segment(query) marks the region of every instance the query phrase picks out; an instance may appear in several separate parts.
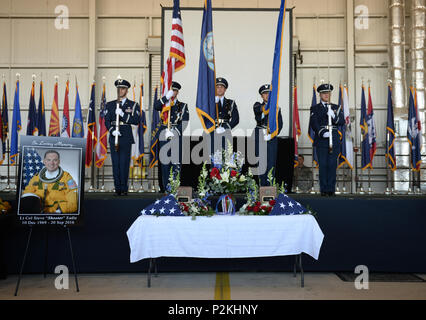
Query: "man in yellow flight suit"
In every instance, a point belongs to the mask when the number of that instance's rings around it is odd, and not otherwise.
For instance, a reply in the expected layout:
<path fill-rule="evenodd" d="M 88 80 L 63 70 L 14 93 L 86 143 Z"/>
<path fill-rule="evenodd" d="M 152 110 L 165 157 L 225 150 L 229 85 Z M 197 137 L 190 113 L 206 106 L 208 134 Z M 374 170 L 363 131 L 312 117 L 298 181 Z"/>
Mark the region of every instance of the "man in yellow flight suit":
<path fill-rule="evenodd" d="M 78 209 L 78 187 L 71 175 L 60 167 L 60 156 L 58 152 L 54 150 L 47 150 L 44 156 L 43 163 L 45 166 L 38 174 L 34 175 L 24 190 L 23 196 L 32 194 L 37 196 L 41 199 L 42 205 L 43 213 L 77 213 Z"/>

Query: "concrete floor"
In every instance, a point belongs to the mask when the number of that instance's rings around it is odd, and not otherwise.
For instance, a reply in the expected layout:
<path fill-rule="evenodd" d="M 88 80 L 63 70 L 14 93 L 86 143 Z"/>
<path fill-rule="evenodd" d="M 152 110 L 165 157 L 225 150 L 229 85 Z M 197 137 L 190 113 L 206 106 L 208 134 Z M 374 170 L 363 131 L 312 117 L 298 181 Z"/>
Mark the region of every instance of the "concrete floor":
<path fill-rule="evenodd" d="M 160 273 L 158 277 L 152 277 L 152 288 L 147 288 L 146 274 L 82 274 L 78 276 L 80 292 L 75 291 L 74 277 L 70 273 L 68 290 L 57 290 L 54 285 L 57 275 L 49 274 L 45 280 L 42 275 L 24 275 L 21 282 L 18 297 L 13 296 L 18 276 L 10 276 L 4 280 L 0 280 L 0 300 L 36 299 L 40 300 L 65 299 L 69 300 L 78 299 L 92 299 L 96 300 L 121 299 L 131 300 L 135 299 L 164 300 L 203 300 L 224 299 L 229 298 L 239 300 L 258 300 L 267 299 L 272 300 L 305 299 L 311 300 L 320 299 L 352 299 L 393 299 L 426 300 L 426 282 L 397 283 L 393 282 L 369 282 L 369 290 L 359 290 L 355 289 L 354 283 L 341 281 L 334 273 L 305 273 L 305 288 L 300 288 L 300 275 L 295 279 L 291 273 L 263 273 L 233 272 L 223 278 L 214 273 Z M 426 273 L 417 275 L 426 280 Z"/>

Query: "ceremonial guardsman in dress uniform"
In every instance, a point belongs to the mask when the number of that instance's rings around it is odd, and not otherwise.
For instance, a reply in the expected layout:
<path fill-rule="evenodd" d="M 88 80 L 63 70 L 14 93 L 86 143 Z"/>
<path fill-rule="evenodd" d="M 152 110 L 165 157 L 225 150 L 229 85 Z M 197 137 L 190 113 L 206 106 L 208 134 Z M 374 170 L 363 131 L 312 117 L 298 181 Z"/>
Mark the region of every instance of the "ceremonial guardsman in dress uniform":
<path fill-rule="evenodd" d="M 276 167 L 276 163 L 278 143 L 277 136 L 271 139 L 271 135 L 267 133 L 269 121 L 269 111 L 264 111 L 271 91 L 271 84 L 265 84 L 259 88 L 259 93 L 262 98 L 263 102 L 256 102 L 253 107 L 256 123 L 256 127 L 254 132 L 255 138 L 255 143 L 256 157 L 259 157 L 259 161 L 266 161 L 266 170 L 264 174 L 260 175 L 259 182 L 261 186 L 267 186 L 267 177 L 270 170 Z M 279 108 L 278 119 L 278 131 L 277 135 L 281 132 L 283 125 L 281 112 L 281 108 Z M 266 143 L 267 147 L 266 160 L 264 154 L 261 155 L 259 145 L 262 143 Z M 275 172 L 273 172 L 274 176 Z"/>
<path fill-rule="evenodd" d="M 127 195 L 128 189 L 128 180 L 130 163 L 131 147 L 135 143 L 131 125 L 138 125 L 140 120 L 140 109 L 139 104 L 126 98 L 128 90 L 131 86 L 129 82 L 123 79 L 117 79 L 115 83 L 118 99 L 108 102 L 106 106 L 105 124 L 110 134 L 109 139 L 111 154 L 115 191 L 116 195 Z M 117 115 L 119 120 L 117 124 Z M 116 140 L 116 136 L 118 136 L 118 140 Z M 118 141 L 118 146 L 115 144 Z"/>
<path fill-rule="evenodd" d="M 237 126 L 239 122 L 239 115 L 237 106 L 234 100 L 229 99 L 225 98 L 225 94 L 228 87 L 228 83 L 226 79 L 220 77 L 216 79 L 216 90 L 217 96 L 215 97 L 215 101 L 217 105 L 218 114 L 218 118 L 216 120 L 216 127 L 215 131 L 211 135 L 211 145 L 212 155 L 217 150 L 223 149 L 227 147 L 227 140 L 233 145 L 232 139 L 232 135 L 231 130 Z"/>
<path fill-rule="evenodd" d="M 41 207 L 43 213 L 77 213 L 78 209 L 78 187 L 75 181 L 69 173 L 63 170 L 60 166 L 60 156 L 58 152 L 54 150 L 47 150 L 44 156 L 43 163 L 45 166 L 40 172 L 34 175 L 24 190 L 22 198 L 29 196 L 35 196 L 39 198 L 42 204 Z"/>
<path fill-rule="evenodd" d="M 339 106 L 330 103 L 330 98 L 333 87 L 331 84 L 322 84 L 316 89 L 320 94 L 320 102 L 316 105 L 311 107 L 310 116 L 311 126 L 315 133 L 314 145 L 317 149 L 319 168 L 320 190 L 322 196 L 334 196 L 335 192 L 337 160 L 340 149 L 341 140 L 338 131 L 338 126 L 345 124 L 343 111 Z"/>
<path fill-rule="evenodd" d="M 187 104 L 182 102 L 177 99 L 181 85 L 178 83 L 173 81 L 171 87 L 167 94 L 160 99 L 154 102 L 154 109 L 160 111 L 161 113 L 162 124 L 160 130 L 160 150 L 170 142 L 171 146 L 166 146 L 167 150 L 167 159 L 163 159 L 161 151 L 160 152 L 161 171 L 163 188 L 166 189 L 169 182 L 170 172 L 172 167 L 174 176 L 181 170 L 182 154 L 182 136 L 188 124 L 189 118 L 189 112 Z M 170 108 L 166 106 L 170 100 Z"/>

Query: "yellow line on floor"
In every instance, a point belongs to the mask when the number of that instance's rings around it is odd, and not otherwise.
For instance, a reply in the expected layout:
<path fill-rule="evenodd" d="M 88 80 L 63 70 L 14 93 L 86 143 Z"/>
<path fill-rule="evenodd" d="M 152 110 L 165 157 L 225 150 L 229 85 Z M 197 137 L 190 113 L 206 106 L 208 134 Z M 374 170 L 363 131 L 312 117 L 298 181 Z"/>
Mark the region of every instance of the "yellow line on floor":
<path fill-rule="evenodd" d="M 215 295 L 214 299 L 217 300 L 231 300 L 230 290 L 229 273 L 225 272 L 219 272 L 216 274 Z"/>

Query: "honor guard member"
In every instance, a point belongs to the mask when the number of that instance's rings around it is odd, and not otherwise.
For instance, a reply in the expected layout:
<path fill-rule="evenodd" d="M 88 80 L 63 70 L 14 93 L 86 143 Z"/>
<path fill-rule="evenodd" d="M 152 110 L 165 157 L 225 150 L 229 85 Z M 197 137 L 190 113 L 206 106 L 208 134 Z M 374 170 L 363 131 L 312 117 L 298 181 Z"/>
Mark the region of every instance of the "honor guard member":
<path fill-rule="evenodd" d="M 111 154 L 115 191 L 116 195 L 127 195 L 128 189 L 128 181 L 130 161 L 132 143 L 133 145 L 135 143 L 131 125 L 138 125 L 140 120 L 140 106 L 135 102 L 127 99 L 127 94 L 128 90 L 131 86 L 129 82 L 123 79 L 119 79 L 115 81 L 115 85 L 117 88 L 117 100 L 114 100 L 107 103 L 106 107 L 105 124 L 110 134 L 109 139 Z M 118 135 L 118 149 L 116 149 L 115 138 Z M 119 123 L 116 122 L 117 114 L 119 119 Z M 117 109 L 117 102 L 119 106 Z"/>
<path fill-rule="evenodd" d="M 26 207 L 25 203 L 31 198 L 37 198 L 41 208 L 35 209 L 39 206 L 34 206 L 32 210 L 37 210 L 43 213 L 77 213 L 78 209 L 78 187 L 75 181 L 69 173 L 63 170 L 60 166 L 60 154 L 55 150 L 47 150 L 44 156 L 43 163 L 45 167 L 40 170 L 40 172 L 34 175 L 24 190 L 21 199 L 21 206 Z M 35 204 L 34 200 L 32 203 Z"/>
<path fill-rule="evenodd" d="M 217 96 L 215 97 L 215 101 L 217 105 L 218 114 L 218 118 L 216 120 L 216 129 L 211 135 L 211 146 L 212 154 L 220 148 L 225 149 L 227 146 L 226 140 L 233 144 L 231 130 L 237 126 L 239 122 L 239 115 L 237 106 L 234 100 L 228 99 L 224 96 L 228 88 L 228 83 L 226 79 L 220 77 L 216 79 L 216 90 Z M 218 138 L 216 143 L 214 137 Z"/>
<path fill-rule="evenodd" d="M 320 191 L 322 196 L 335 196 L 336 173 L 337 167 L 337 160 L 340 149 L 341 140 L 337 127 L 345 124 L 344 116 L 343 112 L 339 106 L 330 103 L 330 99 L 333 88 L 332 84 L 322 84 L 317 89 L 320 95 L 320 102 L 316 105 L 311 107 L 310 114 L 310 118 L 311 126 L 315 133 L 314 144 L 317 149 L 319 168 Z M 329 127 L 329 117 L 331 121 L 331 125 Z"/>
<path fill-rule="evenodd" d="M 271 135 L 267 131 L 269 123 L 269 111 L 264 111 L 271 91 L 271 84 L 266 84 L 261 86 L 258 91 L 262 98 L 262 102 L 256 102 L 253 107 L 256 123 L 256 127 L 254 132 L 255 138 L 255 143 L 256 157 L 258 157 L 260 161 L 266 162 L 266 171 L 259 178 L 259 182 L 261 186 L 267 186 L 267 177 L 270 170 L 276 167 L 276 163 L 278 143 L 277 136 L 271 139 Z M 279 108 L 278 119 L 278 131 L 277 135 L 281 132 L 283 125 L 281 112 L 281 108 Z M 265 154 L 260 154 L 260 143 L 266 143 L 267 151 L 265 160 Z M 275 177 L 275 170 L 273 170 L 273 174 Z M 263 168 L 261 164 L 259 168 Z"/>
<path fill-rule="evenodd" d="M 163 159 L 161 151 L 160 152 L 160 157 L 162 181 L 163 189 L 166 189 L 169 182 L 170 172 L 172 167 L 175 178 L 181 169 L 182 155 L 182 136 L 188 124 L 189 118 L 189 112 L 187 104 L 182 102 L 177 99 L 181 85 L 177 82 L 172 81 L 171 89 L 160 99 L 154 102 L 154 109 L 161 112 L 162 124 L 160 130 L 160 151 L 169 141 L 172 145 L 165 147 L 170 149 L 167 152 L 167 159 Z M 170 108 L 166 106 L 170 101 Z"/>

